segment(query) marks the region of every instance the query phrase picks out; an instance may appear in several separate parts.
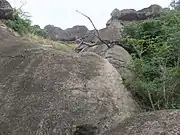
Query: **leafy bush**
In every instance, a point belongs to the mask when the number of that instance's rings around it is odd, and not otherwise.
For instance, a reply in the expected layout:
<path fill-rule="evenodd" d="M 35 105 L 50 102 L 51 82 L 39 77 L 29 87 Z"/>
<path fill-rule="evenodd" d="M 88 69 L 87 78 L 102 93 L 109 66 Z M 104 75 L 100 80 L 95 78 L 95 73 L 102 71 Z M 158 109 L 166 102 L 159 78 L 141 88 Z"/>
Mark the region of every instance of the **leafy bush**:
<path fill-rule="evenodd" d="M 25 12 L 24 12 L 20 9 L 16 10 L 15 8 L 14 11 L 13 18 L 11 20 L 7 20 L 6 23 L 7 26 L 17 32 L 22 35 L 30 33 L 36 35 L 40 36 L 45 37 L 45 33 L 40 29 L 38 29 L 34 28 L 31 24 L 32 23 L 30 19 L 29 18 L 30 16 Z"/>
<path fill-rule="evenodd" d="M 132 64 L 132 68 L 135 72 L 137 76 L 135 82 L 130 86 L 136 98 L 142 106 L 144 108 L 148 110 L 154 110 L 174 108 L 180 108 L 180 37 L 180 12 L 176 11 L 172 11 L 170 12 L 161 14 L 160 18 L 152 19 L 130 24 L 125 27 L 123 33 L 123 37 L 124 37 L 121 41 L 131 48 L 130 52 L 134 60 Z"/>
<path fill-rule="evenodd" d="M 32 31 L 31 25 L 31 21 L 26 14 L 27 13 L 25 13 L 20 10 L 18 10 L 14 9 L 14 12 L 12 20 L 7 20 L 6 25 L 10 28 L 22 35 L 25 34 L 26 34 Z"/>

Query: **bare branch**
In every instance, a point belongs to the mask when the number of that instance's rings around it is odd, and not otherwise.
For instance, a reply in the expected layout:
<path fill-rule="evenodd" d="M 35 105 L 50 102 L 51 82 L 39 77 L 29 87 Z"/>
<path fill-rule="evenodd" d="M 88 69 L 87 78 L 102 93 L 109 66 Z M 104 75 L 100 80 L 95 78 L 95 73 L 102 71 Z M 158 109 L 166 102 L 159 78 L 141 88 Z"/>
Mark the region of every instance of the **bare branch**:
<path fill-rule="evenodd" d="M 27 1 L 26 3 L 26 0 L 23 1 L 25 2 L 21 1 L 22 5 L 17 9 L 21 10 L 24 5 L 26 5 Z"/>
<path fill-rule="evenodd" d="M 90 17 L 89 17 L 86 15 L 82 13 L 77 10 L 75 11 L 77 12 L 89 19 L 89 20 L 93 26 L 96 31 L 98 36 L 100 36 L 99 33 L 99 32 L 96 28 L 93 22 Z"/>
<path fill-rule="evenodd" d="M 82 13 L 77 10 L 75 11 L 77 12 L 84 16 L 90 21 L 94 28 L 97 34 L 98 35 L 94 34 L 101 42 L 102 42 L 107 45 L 108 48 L 110 48 L 110 45 L 108 44 L 100 38 L 100 36 L 99 32 L 96 28 L 93 22 L 90 17 L 89 17 L 86 15 Z"/>

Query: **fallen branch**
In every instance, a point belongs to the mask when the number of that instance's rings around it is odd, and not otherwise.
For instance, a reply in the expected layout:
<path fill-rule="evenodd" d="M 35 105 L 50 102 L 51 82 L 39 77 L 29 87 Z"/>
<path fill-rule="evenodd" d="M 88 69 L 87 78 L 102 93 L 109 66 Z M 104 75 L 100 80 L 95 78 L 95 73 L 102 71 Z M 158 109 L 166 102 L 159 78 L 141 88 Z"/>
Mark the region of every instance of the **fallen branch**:
<path fill-rule="evenodd" d="M 90 21 L 94 28 L 97 34 L 98 35 L 94 34 L 102 43 L 106 44 L 109 49 L 110 47 L 110 45 L 108 44 L 100 38 L 100 36 L 99 32 L 96 28 L 93 22 L 90 17 L 89 17 L 86 15 L 82 13 L 77 10 L 75 11 L 77 12 L 84 16 Z"/>
<path fill-rule="evenodd" d="M 79 53 L 79 52 L 83 52 L 87 47 L 92 47 L 96 45 L 95 43 L 93 44 L 85 42 L 81 40 L 81 41 L 78 46 L 78 47 L 75 48 L 75 51 Z"/>

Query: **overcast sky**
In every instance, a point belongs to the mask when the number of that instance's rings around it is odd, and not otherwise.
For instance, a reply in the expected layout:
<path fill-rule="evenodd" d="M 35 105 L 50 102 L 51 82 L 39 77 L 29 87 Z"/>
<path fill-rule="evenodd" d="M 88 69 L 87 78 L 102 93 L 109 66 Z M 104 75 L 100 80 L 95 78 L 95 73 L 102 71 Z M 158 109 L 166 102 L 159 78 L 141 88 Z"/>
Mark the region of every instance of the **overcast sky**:
<path fill-rule="evenodd" d="M 26 0 L 26 5 L 22 7 L 24 11 L 29 12 L 32 17 L 33 24 L 37 24 L 41 26 L 42 29 L 45 25 L 50 24 L 57 26 L 63 29 L 69 28 L 75 25 L 86 25 L 89 29 L 93 28 L 91 24 L 88 19 L 76 12 L 76 10 L 78 10 L 84 13 L 90 17 L 92 17 L 91 18 L 98 29 L 105 27 L 105 25 L 107 21 L 110 17 L 110 13 L 111 13 L 113 9 L 118 8 L 119 10 L 127 8 L 133 8 L 137 10 L 146 7 L 150 6 L 152 4 L 158 4 L 162 6 L 162 7 L 166 7 L 170 4 L 170 0 Z M 22 6 L 21 0 L 8 0 L 11 4 L 12 6 L 18 8 L 21 4 Z"/>

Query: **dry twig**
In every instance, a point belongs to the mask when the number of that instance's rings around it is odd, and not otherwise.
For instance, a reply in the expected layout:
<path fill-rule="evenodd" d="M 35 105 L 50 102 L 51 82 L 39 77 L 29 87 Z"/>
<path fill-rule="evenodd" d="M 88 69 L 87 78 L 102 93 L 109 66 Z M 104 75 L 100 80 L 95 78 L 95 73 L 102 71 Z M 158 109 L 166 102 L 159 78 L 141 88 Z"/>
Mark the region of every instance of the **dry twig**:
<path fill-rule="evenodd" d="M 89 17 L 83 13 L 82 13 L 77 10 L 75 11 L 77 12 L 84 16 L 90 21 L 94 28 L 97 34 L 98 35 L 94 35 L 103 43 L 106 44 L 109 49 L 111 46 L 100 38 L 100 36 L 99 32 L 96 28 L 93 22 L 90 17 Z"/>

